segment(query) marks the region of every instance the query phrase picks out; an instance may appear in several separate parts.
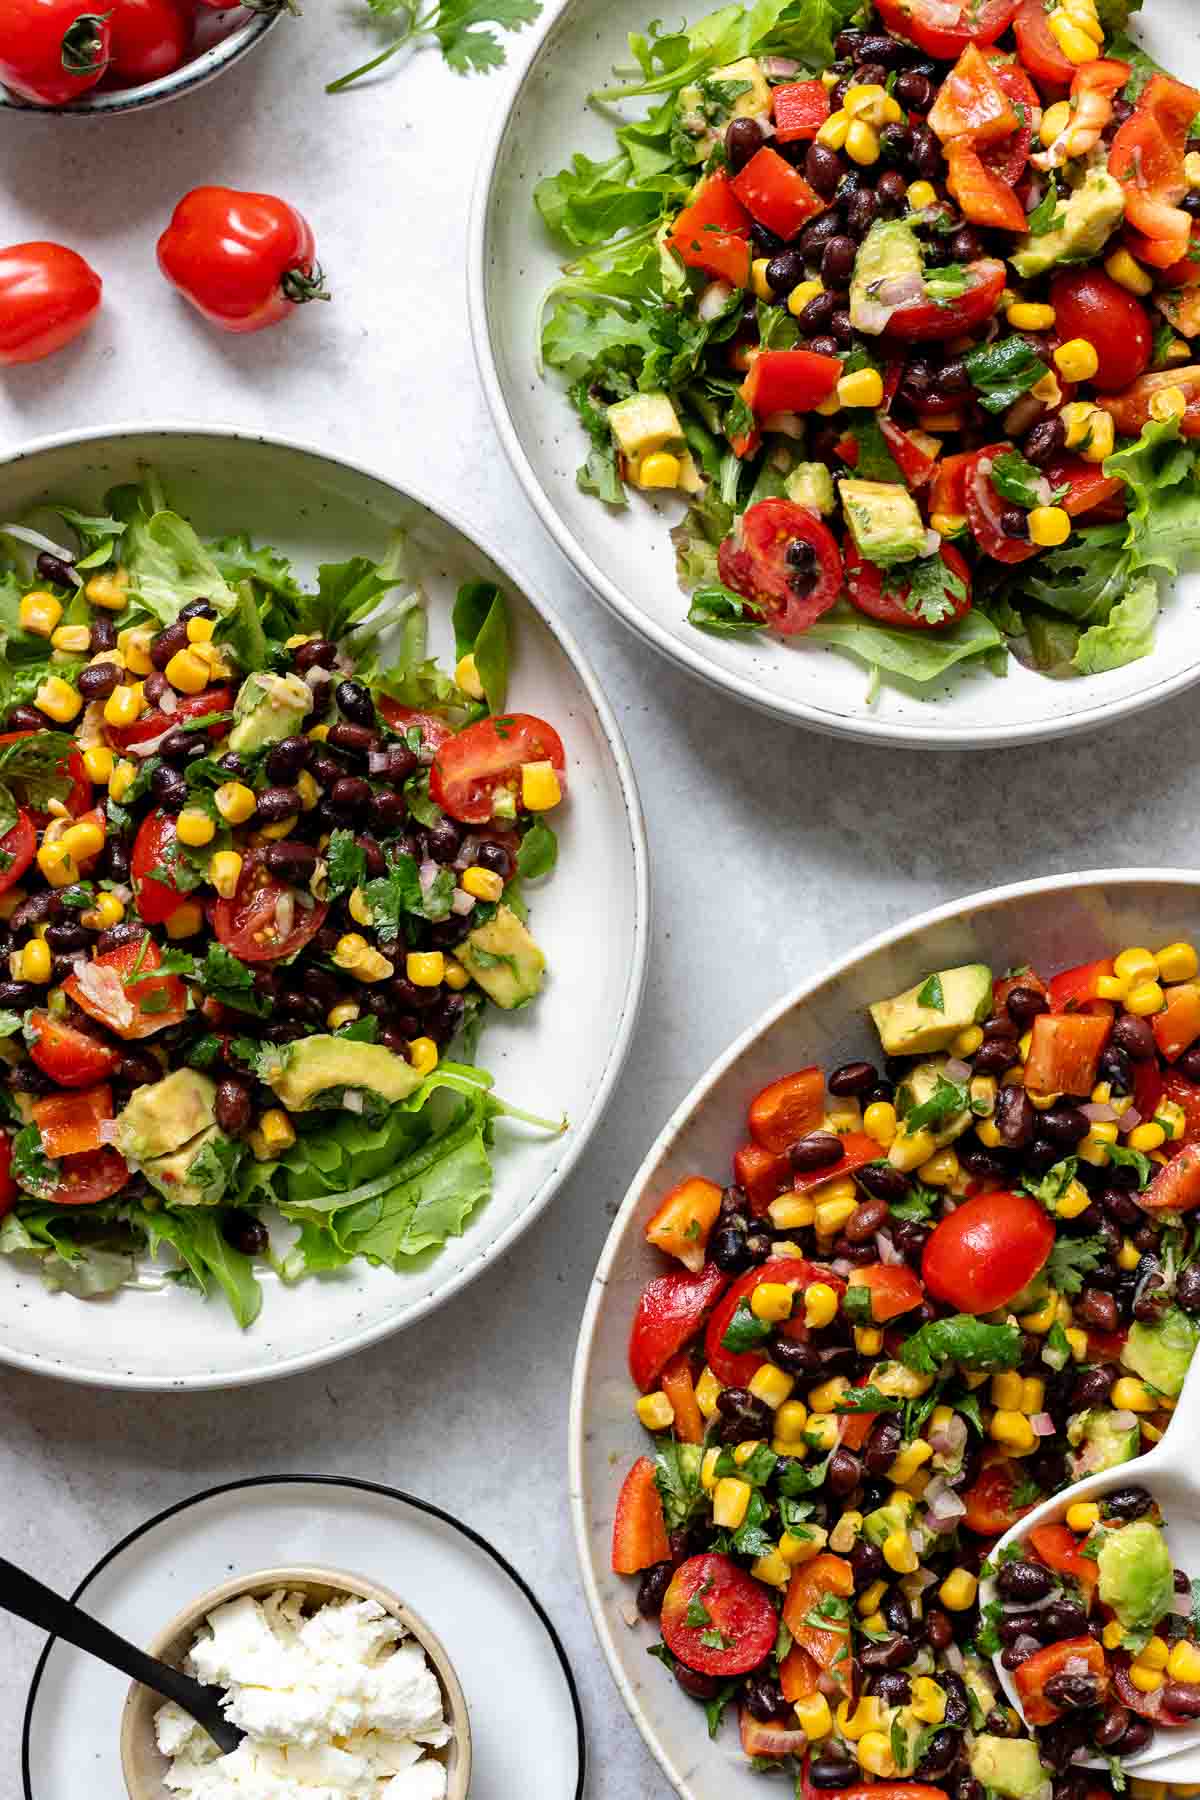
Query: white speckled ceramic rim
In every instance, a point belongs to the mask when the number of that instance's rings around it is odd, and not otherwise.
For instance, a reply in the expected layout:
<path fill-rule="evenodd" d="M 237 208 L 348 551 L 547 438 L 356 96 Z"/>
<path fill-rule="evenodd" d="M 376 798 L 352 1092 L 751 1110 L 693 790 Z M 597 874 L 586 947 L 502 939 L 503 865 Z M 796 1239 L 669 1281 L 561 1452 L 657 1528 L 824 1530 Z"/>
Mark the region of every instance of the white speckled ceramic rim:
<path fill-rule="evenodd" d="M 0 458 L 0 470 L 46 451 L 151 434 L 247 440 L 279 447 L 354 472 L 393 490 L 403 500 L 413 502 L 441 521 L 484 554 L 536 612 L 575 669 L 593 707 L 615 765 L 630 835 L 636 903 L 634 938 L 620 1022 L 589 1112 L 573 1124 L 558 1162 L 507 1227 L 454 1276 L 435 1284 L 399 1319 L 385 1318 L 331 1347 L 280 1359 L 273 1367 L 213 1376 L 203 1373 L 176 1383 L 138 1376 L 99 1376 L 89 1369 L 58 1363 L 48 1371 L 38 1357 L 0 1348 L 0 1362 L 92 1386 L 158 1391 L 167 1386 L 193 1390 L 239 1386 L 295 1374 L 364 1348 L 429 1315 L 478 1276 L 489 1263 L 509 1249 L 546 1208 L 581 1157 L 605 1111 L 629 1053 L 644 991 L 651 926 L 651 903 L 645 823 L 633 767 L 619 727 L 601 685 L 581 647 L 538 590 L 514 568 L 508 556 L 478 536 L 462 517 L 414 490 L 401 487 L 384 472 L 348 458 L 332 456 L 320 446 L 286 436 L 247 430 L 231 425 L 136 421 L 105 429 L 53 434 Z"/>
<path fill-rule="evenodd" d="M 283 15 L 280 11 L 250 11 L 245 21 L 199 55 L 159 79 L 130 88 L 88 92 L 65 107 L 41 107 L 25 101 L 0 86 L 0 110 L 68 118 L 109 116 L 157 106 L 198 88 L 232 66 L 265 37 Z"/>
<path fill-rule="evenodd" d="M 934 926 L 1012 901 L 1085 887 L 1096 889 L 1121 888 L 1150 882 L 1190 889 L 1200 905 L 1200 870 L 1140 869 L 1079 871 L 987 889 L 928 911 L 881 932 L 791 991 L 744 1031 L 697 1082 L 665 1124 L 633 1178 L 605 1242 L 584 1312 L 574 1365 L 569 1411 L 569 1498 L 578 1560 L 591 1619 L 618 1690 L 635 1726 L 682 1800 L 695 1800 L 695 1794 L 627 1680 L 594 1575 L 585 1505 L 585 1392 L 592 1377 L 591 1364 L 598 1318 L 605 1304 L 609 1279 L 622 1245 L 631 1228 L 644 1191 L 664 1157 L 742 1054 L 784 1015 L 875 952 L 918 936 Z"/>

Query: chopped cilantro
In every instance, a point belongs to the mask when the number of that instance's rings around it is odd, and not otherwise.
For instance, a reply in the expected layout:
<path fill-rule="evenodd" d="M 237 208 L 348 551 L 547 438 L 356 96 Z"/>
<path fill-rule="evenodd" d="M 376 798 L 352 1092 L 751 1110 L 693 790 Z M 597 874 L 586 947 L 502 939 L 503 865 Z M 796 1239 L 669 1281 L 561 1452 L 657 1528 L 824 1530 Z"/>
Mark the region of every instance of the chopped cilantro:
<path fill-rule="evenodd" d="M 941 979 L 937 972 L 929 976 L 917 994 L 917 1005 L 924 1008 L 944 1012 L 944 994 Z"/>

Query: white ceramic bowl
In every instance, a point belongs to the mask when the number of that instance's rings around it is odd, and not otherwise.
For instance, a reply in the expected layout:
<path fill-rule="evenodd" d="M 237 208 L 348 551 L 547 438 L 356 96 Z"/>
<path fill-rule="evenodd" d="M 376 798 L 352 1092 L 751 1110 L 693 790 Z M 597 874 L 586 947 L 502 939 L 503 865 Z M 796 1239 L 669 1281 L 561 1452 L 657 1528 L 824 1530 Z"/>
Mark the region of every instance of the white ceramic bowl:
<path fill-rule="evenodd" d="M 1200 872 L 1135 870 L 1071 874 L 985 891 L 923 915 L 880 935 L 783 999 L 739 1038 L 702 1078 L 668 1121 L 629 1188 L 601 1256 L 584 1316 L 574 1370 L 570 1418 L 570 1503 L 587 1600 L 600 1641 L 625 1705 L 681 1800 L 763 1800 L 763 1783 L 744 1760 L 733 1722 L 710 1744 L 701 1711 L 646 1653 L 659 1632 L 633 1612 L 634 1584 L 610 1571 L 612 1517 L 620 1481 L 648 1441 L 635 1417 L 626 1350 L 635 1303 L 648 1277 L 663 1272 L 664 1260 L 645 1243 L 642 1229 L 668 1189 L 688 1173 L 722 1179 L 743 1136 L 747 1102 L 779 1073 L 816 1061 L 833 1066 L 851 1058 L 879 1056 L 878 1040 L 864 1012 L 870 1002 L 906 988 L 931 969 L 982 960 L 998 971 L 1027 962 L 1047 973 L 1112 952 L 1119 945 L 1195 939 L 1200 928 Z"/>
<path fill-rule="evenodd" d="M 532 202 L 535 184 L 564 166 L 577 151 L 603 161 L 614 153 L 610 116 L 587 105 L 588 92 L 604 84 L 615 64 L 631 64 L 625 36 L 655 17 L 653 0 L 560 0 L 548 10 L 547 26 L 479 165 L 469 262 L 471 322 L 481 375 L 500 438 L 533 506 L 565 555 L 602 600 L 641 636 L 690 672 L 775 716 L 855 739 L 958 749 L 1029 742 L 1090 729 L 1144 708 L 1192 684 L 1200 674 L 1200 572 L 1183 579 L 1165 606 L 1152 655 L 1106 675 L 1055 682 L 1011 664 L 1006 680 L 982 672 L 947 678 L 922 689 L 906 688 L 886 677 L 877 703 L 868 705 L 866 665 L 834 649 L 767 637 L 739 641 L 715 637 L 688 625 L 668 532 L 684 511 L 681 500 L 631 495 L 628 507 L 616 512 L 578 490 L 574 473 L 586 454 L 586 439 L 555 372 L 537 373 L 537 309 L 565 254 L 551 241 Z M 1153 54 L 1176 74 L 1200 83 L 1200 46 L 1193 0 L 1149 0 L 1136 28 Z M 705 0 L 692 0 L 668 17 L 695 20 L 713 9 Z M 626 103 L 631 112 L 645 111 L 648 101 Z"/>
<path fill-rule="evenodd" d="M 467 1283 L 529 1227 L 574 1167 L 607 1102 L 628 1050 L 643 986 L 649 909 L 645 836 L 634 776 L 614 717 L 583 655 L 546 605 L 500 555 L 477 548 L 466 527 L 368 471 L 300 445 L 229 430 L 146 426 L 47 440 L 0 463 L 0 518 L 11 520 L 51 496 L 95 510 L 109 485 L 135 478 L 140 462 L 155 466 L 175 503 L 209 536 L 244 530 L 293 556 L 302 574 L 355 553 L 381 554 L 393 528 L 408 530 L 430 602 L 430 644 L 444 664 L 452 649 L 448 604 L 462 579 L 495 579 L 508 597 L 513 639 L 511 702 L 556 721 L 567 747 L 570 794 L 559 821 L 559 869 L 536 893 L 534 924 L 552 972 L 536 1007 L 488 1020 L 480 1053 L 502 1096 L 543 1116 L 567 1116 L 571 1128 L 557 1139 L 499 1120 L 494 1155 L 494 1192 L 458 1237 L 402 1275 L 360 1264 L 287 1290 L 267 1273 L 261 1317 L 243 1333 L 224 1306 L 173 1284 L 90 1303 L 48 1293 L 23 1258 L 0 1257 L 0 1360 L 78 1381 L 130 1388 L 221 1387 L 292 1373 L 355 1350 L 426 1315 Z"/>
<path fill-rule="evenodd" d="M 176 70 L 149 82 L 130 87 L 89 90 L 66 106 L 54 108 L 31 104 L 0 85 L 0 110 L 82 117 L 108 116 L 159 105 L 195 90 L 235 64 L 278 23 L 282 11 L 256 11 L 234 4 L 227 11 L 215 12 L 199 6 L 196 53 Z"/>

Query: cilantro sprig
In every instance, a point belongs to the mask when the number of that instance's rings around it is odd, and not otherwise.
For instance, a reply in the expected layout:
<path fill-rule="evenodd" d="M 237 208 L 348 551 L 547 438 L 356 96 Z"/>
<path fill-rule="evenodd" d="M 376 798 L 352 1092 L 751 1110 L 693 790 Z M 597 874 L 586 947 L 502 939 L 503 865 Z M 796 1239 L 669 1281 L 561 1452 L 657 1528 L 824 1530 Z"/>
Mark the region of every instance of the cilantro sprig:
<path fill-rule="evenodd" d="M 398 33 L 388 47 L 359 67 L 327 84 L 326 92 L 342 92 L 382 66 L 407 45 L 426 39 L 435 40 L 448 66 L 458 74 L 486 72 L 504 65 L 506 51 L 493 26 L 512 33 L 535 21 L 542 10 L 540 0 L 438 0 L 423 10 L 412 0 L 366 0 L 373 18 L 397 25 Z"/>

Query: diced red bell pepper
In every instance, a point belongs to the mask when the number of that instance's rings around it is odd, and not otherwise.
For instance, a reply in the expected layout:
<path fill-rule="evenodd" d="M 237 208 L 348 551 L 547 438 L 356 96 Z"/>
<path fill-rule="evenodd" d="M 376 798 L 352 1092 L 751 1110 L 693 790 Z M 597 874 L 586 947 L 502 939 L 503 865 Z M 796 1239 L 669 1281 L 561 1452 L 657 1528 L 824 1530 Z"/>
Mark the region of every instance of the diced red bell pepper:
<path fill-rule="evenodd" d="M 842 1136 L 843 1155 L 841 1161 L 818 1170 L 798 1172 L 793 1176 L 793 1188 L 797 1191 L 805 1191 L 821 1185 L 827 1181 L 854 1174 L 868 1163 L 879 1160 L 882 1154 L 879 1142 L 863 1133 L 849 1132 Z"/>
<path fill-rule="evenodd" d="M 827 202 L 821 199 L 798 171 L 773 149 L 764 145 L 750 160 L 732 182 L 733 193 L 757 222 L 788 242 L 796 236 L 807 221 L 826 209 Z"/>
<path fill-rule="evenodd" d="M 757 418 L 764 419 L 776 414 L 810 412 L 831 396 L 841 375 L 843 365 L 839 359 L 803 349 L 765 350 L 756 357 L 739 392 Z"/>
<path fill-rule="evenodd" d="M 624 1575 L 631 1575 L 671 1558 L 661 1499 L 655 1481 L 654 1463 L 646 1456 L 633 1463 L 623 1483 L 615 1510 L 611 1560 L 613 1572 Z"/>
<path fill-rule="evenodd" d="M 1139 1206 L 1148 1213 L 1192 1211 L 1200 1204 L 1200 1143 L 1185 1144 L 1185 1148 L 1160 1168 L 1148 1187 L 1141 1193 L 1134 1196 Z"/>
<path fill-rule="evenodd" d="M 1097 395 L 1097 403 L 1112 413 L 1117 432 L 1124 436 L 1137 437 L 1151 416 L 1150 405 L 1155 393 L 1166 387 L 1179 386 L 1189 403 L 1181 424 L 1182 436 L 1192 438 L 1200 436 L 1200 362 L 1175 369 L 1143 375 L 1120 393 Z"/>
<path fill-rule="evenodd" d="M 945 146 L 963 138 L 976 145 L 1008 137 L 1019 128 L 1020 120 L 988 61 L 975 44 L 969 44 L 945 78 L 926 122 Z"/>
<path fill-rule="evenodd" d="M 1158 1050 L 1168 1062 L 1175 1062 L 1200 1036 L 1200 987 L 1192 983 L 1182 983 L 1166 989 L 1166 1004 L 1164 1010 L 1152 1017 L 1151 1022 Z"/>
<path fill-rule="evenodd" d="M 802 1292 L 818 1280 L 829 1284 L 840 1296 L 845 1286 L 844 1281 L 830 1270 L 802 1258 L 792 1257 L 774 1257 L 739 1277 L 722 1297 L 709 1318 L 705 1334 L 705 1361 L 724 1386 L 746 1386 L 760 1367 L 769 1359 L 759 1350 L 731 1351 L 721 1341 L 742 1301 L 749 1302 L 756 1288 L 764 1283 L 778 1283 Z M 806 1334 L 801 1321 L 787 1322 L 777 1328 L 802 1340 Z"/>
<path fill-rule="evenodd" d="M 933 478 L 938 468 L 938 452 L 931 454 L 918 443 L 914 438 L 885 415 L 880 415 L 879 422 L 883 437 L 890 453 L 910 489 L 920 489 Z"/>
<path fill-rule="evenodd" d="M 924 1299 L 924 1290 L 914 1271 L 905 1265 L 877 1263 L 854 1269 L 849 1281 L 850 1290 L 861 1285 L 869 1291 L 871 1303 L 871 1319 L 876 1324 L 884 1324 L 922 1304 Z"/>
<path fill-rule="evenodd" d="M 864 1447 L 879 1417 L 878 1413 L 865 1410 L 857 1410 L 841 1413 L 841 1443 L 848 1449 L 856 1452 Z M 864 1375 L 856 1379 L 854 1386 L 861 1388 L 869 1385 L 869 1375 Z"/>
<path fill-rule="evenodd" d="M 668 1361 L 694 1337 L 729 1283 L 729 1277 L 711 1263 L 698 1272 L 672 1271 L 647 1283 L 639 1299 L 632 1326 L 629 1345 L 629 1365 L 632 1378 L 642 1393 L 651 1390 Z"/>
<path fill-rule="evenodd" d="M 966 484 L 967 476 L 975 461 L 975 452 L 964 452 L 942 457 L 936 465 L 929 498 L 930 514 L 965 519 L 967 515 L 966 496 Z"/>
<path fill-rule="evenodd" d="M 1022 233 L 1028 229 L 1027 215 L 1014 190 L 985 165 L 972 143 L 957 137 L 944 146 L 948 165 L 947 190 L 957 202 L 964 218 L 976 225 Z"/>
<path fill-rule="evenodd" d="M 92 975 L 86 984 L 73 973 L 64 984 L 65 992 L 81 1009 L 123 1039 L 139 1039 L 181 1022 L 187 1008 L 187 990 L 177 975 L 153 976 L 163 959 L 156 944 L 148 935 L 91 958 Z M 96 973 L 114 978 L 101 989 L 96 985 Z M 125 1017 L 126 1002 L 132 1006 L 132 1017 Z"/>
<path fill-rule="evenodd" d="M 752 1138 L 764 1149 L 778 1153 L 786 1152 L 799 1138 L 816 1129 L 824 1116 L 824 1073 L 818 1065 L 811 1065 L 771 1083 L 757 1094 L 749 1106 L 748 1119 Z"/>
<path fill-rule="evenodd" d="M 854 1695 L 854 1668 L 848 1628 L 828 1630 L 809 1623 L 809 1618 L 829 1594 L 848 1599 L 854 1594 L 853 1570 L 846 1559 L 826 1551 L 793 1570 L 784 1603 L 783 1618 L 795 1644 L 812 1656 L 823 1678 L 822 1686 L 831 1690 L 831 1697 L 852 1699 Z"/>
<path fill-rule="evenodd" d="M 1153 239 L 1127 225 L 1123 234 L 1123 243 L 1135 260 L 1148 266 L 1154 270 L 1165 272 L 1176 267 L 1181 249 L 1186 257 L 1191 238 L 1184 239 L 1181 232 L 1170 238 Z"/>
<path fill-rule="evenodd" d="M 1112 958 L 1105 958 L 1060 972 L 1051 979 L 1048 992 L 1051 1012 L 1062 1013 L 1087 1010 L 1098 1001 L 1097 984 L 1101 978 L 1112 978 L 1114 972 Z"/>
<path fill-rule="evenodd" d="M 1098 1565 L 1095 1559 L 1083 1556 L 1080 1552 L 1080 1542 L 1075 1533 L 1064 1524 L 1047 1524 L 1034 1529 L 1030 1534 L 1030 1543 L 1036 1555 L 1050 1569 L 1079 1583 L 1089 1597 L 1098 1580 Z"/>
<path fill-rule="evenodd" d="M 1135 1109 L 1143 1120 L 1149 1120 L 1154 1117 L 1164 1093 L 1164 1081 L 1155 1058 L 1143 1058 L 1133 1063 L 1133 1097 Z"/>
<path fill-rule="evenodd" d="M 1047 1681 L 1063 1671 L 1068 1662 L 1082 1662 L 1099 1683 L 1098 1702 L 1102 1705 L 1108 1690 L 1108 1672 L 1103 1648 L 1095 1638 L 1086 1636 L 1053 1643 L 1036 1652 L 1017 1667 L 1014 1680 L 1027 1722 L 1033 1726 L 1049 1724 L 1060 1716 L 1060 1709 L 1044 1697 Z"/>
<path fill-rule="evenodd" d="M 661 1388 L 671 1402 L 675 1415 L 673 1429 L 678 1441 L 696 1444 L 702 1443 L 704 1439 L 704 1421 L 697 1402 L 689 1359 L 685 1352 L 679 1352 L 663 1369 L 660 1379 Z"/>
<path fill-rule="evenodd" d="M 697 186 L 688 203 L 678 215 L 673 229 L 684 234 L 697 234 L 710 229 L 749 237 L 750 218 L 734 191 L 731 178 L 724 169 L 719 169 L 705 177 Z"/>
<path fill-rule="evenodd" d="M 802 1729 L 783 1720 L 764 1722 L 757 1720 L 745 1706 L 740 1706 L 738 1716 L 741 1743 L 744 1754 L 751 1758 L 779 1759 L 802 1755 L 810 1740 Z"/>
<path fill-rule="evenodd" d="M 1067 452 L 1045 465 L 1043 473 L 1053 490 L 1067 486 L 1068 491 L 1055 502 L 1066 510 L 1070 516 L 1077 517 L 1090 512 L 1113 498 L 1126 496 L 1127 485 L 1120 476 L 1107 476 L 1101 466 Z"/>
<path fill-rule="evenodd" d="M 809 1653 L 800 1647 L 793 1644 L 780 1666 L 779 1675 L 780 1685 L 785 1699 L 792 1705 L 798 1700 L 809 1698 L 819 1691 L 819 1672 L 817 1664 Z"/>
<path fill-rule="evenodd" d="M 100 1085 L 86 1090 L 52 1095 L 32 1106 L 33 1121 L 38 1126 L 45 1155 L 52 1159 L 99 1149 L 103 1141 L 100 1130 L 101 1123 L 113 1119 L 112 1092 L 108 1085 Z"/>
<path fill-rule="evenodd" d="M 701 182 L 689 203 L 676 218 L 668 239 L 670 246 L 685 264 L 742 288 L 749 287 L 752 254 L 749 238 L 750 219 L 733 192 L 729 176 L 719 169 Z"/>
<path fill-rule="evenodd" d="M 751 1142 L 740 1147 L 733 1157 L 734 1182 L 746 1195 L 754 1215 L 759 1218 L 766 1213 L 771 1203 L 790 1187 L 792 1173 L 790 1159 L 785 1153 L 772 1152 L 755 1143 Z"/>
<path fill-rule="evenodd" d="M 803 82 L 782 84 L 773 90 L 773 115 L 775 126 L 775 142 L 812 141 L 829 116 L 829 94 L 822 81 L 815 79 Z"/>
<path fill-rule="evenodd" d="M 716 1184 L 699 1177 L 689 1177 L 672 1188 L 646 1226 L 644 1234 L 647 1242 L 679 1260 L 691 1271 L 699 1273 L 705 1262 L 707 1240 L 720 1210 L 721 1190 Z"/>
<path fill-rule="evenodd" d="M 1112 1019 L 1088 1013 L 1040 1014 L 1033 1022 L 1030 1050 L 1025 1063 L 1025 1086 L 1036 1094 L 1064 1093 L 1074 1095 L 1089 1095 L 1096 1081 L 1099 1060 L 1112 1028 Z"/>
<path fill-rule="evenodd" d="M 1166 267 L 1186 256 L 1191 238 L 1191 218 L 1179 205 L 1190 189 L 1184 163 L 1191 124 L 1200 110 L 1200 91 L 1159 72 L 1147 83 L 1133 115 L 1116 132 L 1109 151 L 1108 169 L 1125 190 L 1127 224 L 1155 251 L 1155 266 Z"/>

